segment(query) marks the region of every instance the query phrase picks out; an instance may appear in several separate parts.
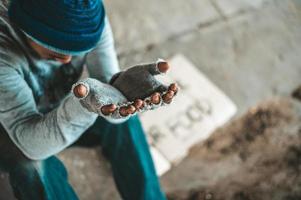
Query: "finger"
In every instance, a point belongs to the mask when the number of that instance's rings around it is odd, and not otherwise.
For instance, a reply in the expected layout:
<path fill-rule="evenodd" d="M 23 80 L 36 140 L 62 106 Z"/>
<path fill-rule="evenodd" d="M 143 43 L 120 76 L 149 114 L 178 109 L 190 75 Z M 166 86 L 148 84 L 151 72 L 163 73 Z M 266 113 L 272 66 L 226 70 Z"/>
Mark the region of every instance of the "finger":
<path fill-rule="evenodd" d="M 144 101 L 140 99 L 138 99 L 134 101 L 133 105 L 136 109 L 137 110 L 138 110 L 144 107 Z"/>
<path fill-rule="evenodd" d="M 108 115 L 114 112 L 117 108 L 118 107 L 114 104 L 109 104 L 111 105 L 106 105 L 101 107 L 101 111 L 104 115 Z"/>
<path fill-rule="evenodd" d="M 119 112 L 121 116 L 125 117 L 129 115 L 127 111 L 127 107 L 126 106 L 122 106 L 121 108 L 120 106 Z"/>
<path fill-rule="evenodd" d="M 169 87 L 168 90 L 172 91 L 176 94 L 178 91 L 178 85 L 176 83 L 172 83 Z"/>
<path fill-rule="evenodd" d="M 166 73 L 169 69 L 170 68 L 169 64 L 165 61 L 161 61 L 157 64 L 158 70 L 162 73 Z"/>
<path fill-rule="evenodd" d="M 174 95 L 174 92 L 170 90 L 167 92 L 167 93 L 162 96 L 163 101 L 168 104 L 171 103 L 172 99 Z"/>
<path fill-rule="evenodd" d="M 151 96 L 151 103 L 155 104 L 159 104 L 161 100 L 160 95 L 160 93 L 156 92 Z"/>
<path fill-rule="evenodd" d="M 126 109 L 126 112 L 129 114 L 134 114 L 136 112 L 136 108 L 132 105 L 128 105 Z"/>
<path fill-rule="evenodd" d="M 165 60 L 161 59 L 160 58 L 157 62 L 143 65 L 143 68 L 147 70 L 150 74 L 155 75 L 161 74 L 162 73 L 166 73 L 169 69 L 170 68 L 168 64 Z"/>
<path fill-rule="evenodd" d="M 79 83 L 81 84 L 76 85 L 73 89 L 73 94 L 78 98 L 82 98 L 86 96 L 88 92 L 88 89 L 86 85 Z"/>

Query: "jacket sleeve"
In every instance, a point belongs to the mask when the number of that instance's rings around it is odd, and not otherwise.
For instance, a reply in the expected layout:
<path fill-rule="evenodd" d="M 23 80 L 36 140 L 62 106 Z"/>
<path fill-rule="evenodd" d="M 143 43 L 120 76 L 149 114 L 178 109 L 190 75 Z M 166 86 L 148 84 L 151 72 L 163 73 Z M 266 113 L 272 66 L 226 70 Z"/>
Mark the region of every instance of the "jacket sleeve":
<path fill-rule="evenodd" d="M 21 73 L 9 66 L 4 66 L 4 64 L 0 64 L 0 121 L 12 140 L 21 151 L 29 158 L 35 160 L 44 159 L 59 152 L 75 141 L 87 128 L 91 126 L 97 117 L 97 115 L 88 111 L 82 107 L 77 99 L 71 95 L 68 95 L 57 108 L 44 115 L 38 112 L 31 90 L 23 78 Z"/>
<path fill-rule="evenodd" d="M 108 19 L 106 16 L 105 20 L 105 24 L 103 32 L 101 36 L 100 40 L 95 49 L 88 53 L 86 62 L 87 64 L 88 71 L 90 75 L 91 78 L 94 78 L 99 80 L 105 83 L 108 83 L 112 76 L 116 73 L 120 71 L 120 70 L 116 53 L 114 45 L 114 41 L 112 32 L 110 24 Z"/>

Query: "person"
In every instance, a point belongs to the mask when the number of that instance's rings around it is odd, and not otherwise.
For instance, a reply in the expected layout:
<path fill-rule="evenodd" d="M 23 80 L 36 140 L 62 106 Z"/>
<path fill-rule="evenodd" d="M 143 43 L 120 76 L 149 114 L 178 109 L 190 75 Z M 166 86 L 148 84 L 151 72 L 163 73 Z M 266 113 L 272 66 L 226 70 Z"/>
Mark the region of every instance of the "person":
<path fill-rule="evenodd" d="M 96 79 L 103 84 L 108 84 L 114 74 L 120 71 L 115 49 L 111 28 L 101 0 L 12 0 L 9 4 L 0 2 L 0 149 L 0 170 L 8 173 L 11 187 L 16 198 L 23 200 L 71 200 L 79 199 L 68 181 L 66 169 L 63 164 L 55 155 L 71 145 L 89 146 L 94 145 L 101 145 L 103 153 L 111 164 L 115 182 L 122 199 L 129 200 L 157 200 L 166 199 L 165 195 L 160 187 L 143 129 L 137 115 L 124 115 L 119 119 L 110 118 L 110 107 L 102 109 L 105 115 L 90 112 L 82 105 L 81 101 L 70 92 L 72 85 L 81 79 L 85 65 L 90 77 Z"/>

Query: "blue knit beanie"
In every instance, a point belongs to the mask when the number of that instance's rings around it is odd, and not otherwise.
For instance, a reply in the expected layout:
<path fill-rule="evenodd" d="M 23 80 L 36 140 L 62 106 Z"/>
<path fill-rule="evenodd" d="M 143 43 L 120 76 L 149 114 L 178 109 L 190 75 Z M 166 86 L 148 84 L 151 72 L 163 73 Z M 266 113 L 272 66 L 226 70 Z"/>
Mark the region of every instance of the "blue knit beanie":
<path fill-rule="evenodd" d="M 8 12 L 9 19 L 31 38 L 41 45 L 51 50 L 53 50 L 59 53 L 71 55 L 88 51 L 95 47 L 99 40 L 104 27 L 105 19 L 105 12 L 103 4 L 101 0 L 12 0 L 9 7 Z"/>

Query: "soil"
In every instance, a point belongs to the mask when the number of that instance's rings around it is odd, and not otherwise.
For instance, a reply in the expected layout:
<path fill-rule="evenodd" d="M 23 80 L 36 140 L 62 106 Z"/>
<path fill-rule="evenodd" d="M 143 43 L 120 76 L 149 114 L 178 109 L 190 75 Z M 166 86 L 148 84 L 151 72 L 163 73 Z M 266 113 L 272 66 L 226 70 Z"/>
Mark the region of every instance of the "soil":
<path fill-rule="evenodd" d="M 168 174 L 163 179 L 163 183 L 167 188 L 169 200 L 271 200 L 301 200 L 301 194 L 301 103 L 290 99 L 275 99 L 264 102 L 255 107 L 251 108 L 246 114 L 216 131 L 212 136 L 203 143 L 197 146 L 192 149 L 188 158 L 183 161 L 187 164 L 174 170 L 173 174 Z M 172 181 L 169 177 L 175 176 L 177 173 L 183 177 L 189 173 L 194 173 L 195 175 L 186 180 L 190 188 L 184 189 L 180 185 L 174 186 L 167 183 Z"/>

